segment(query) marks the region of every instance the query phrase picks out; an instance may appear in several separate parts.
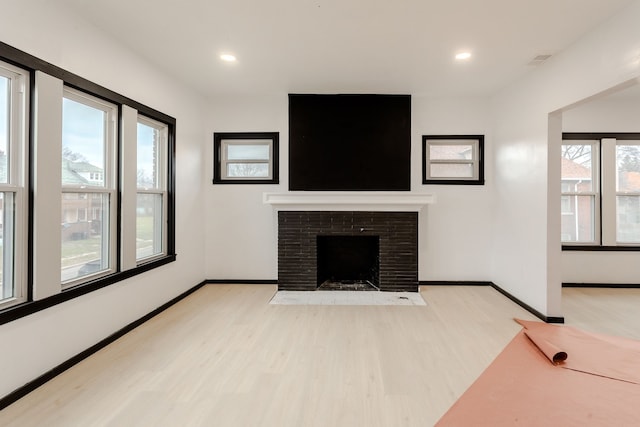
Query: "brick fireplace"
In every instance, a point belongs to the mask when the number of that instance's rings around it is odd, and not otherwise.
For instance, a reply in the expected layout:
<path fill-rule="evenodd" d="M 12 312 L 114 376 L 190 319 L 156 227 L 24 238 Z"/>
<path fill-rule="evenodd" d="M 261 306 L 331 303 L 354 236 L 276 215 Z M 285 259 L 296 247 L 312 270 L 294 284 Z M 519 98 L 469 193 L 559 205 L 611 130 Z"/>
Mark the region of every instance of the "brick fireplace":
<path fill-rule="evenodd" d="M 418 216 L 416 212 L 318 211 L 287 211 L 278 213 L 278 278 L 279 290 L 314 290 L 318 287 L 317 248 L 318 236 L 377 236 L 379 240 L 379 260 L 378 287 L 383 291 L 418 291 L 417 239 L 418 235 Z"/>
<path fill-rule="evenodd" d="M 382 291 L 418 291 L 418 212 L 425 205 L 434 201 L 432 195 L 405 194 L 392 193 L 388 194 L 344 193 L 317 193 L 265 193 L 264 202 L 273 206 L 277 212 L 278 254 L 278 290 L 316 290 L 324 279 L 318 275 L 318 242 L 332 236 L 341 237 L 351 236 L 375 238 L 378 249 L 375 284 Z"/>

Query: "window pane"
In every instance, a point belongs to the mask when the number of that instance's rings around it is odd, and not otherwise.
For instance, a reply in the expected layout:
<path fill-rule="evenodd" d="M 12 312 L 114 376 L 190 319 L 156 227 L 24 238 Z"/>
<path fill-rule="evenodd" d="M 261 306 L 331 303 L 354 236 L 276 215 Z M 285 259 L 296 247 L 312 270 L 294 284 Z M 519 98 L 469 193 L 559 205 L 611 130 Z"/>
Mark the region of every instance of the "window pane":
<path fill-rule="evenodd" d="M 161 188 L 161 184 L 158 177 L 158 159 L 161 136 L 160 130 L 148 125 L 142 123 L 138 123 L 137 130 L 137 184 L 138 188 L 155 189 Z"/>
<path fill-rule="evenodd" d="M 640 243 L 640 196 L 617 196 L 617 241 L 621 243 Z"/>
<path fill-rule="evenodd" d="M 137 194 L 136 247 L 137 260 L 163 253 L 163 248 L 162 242 L 163 238 L 162 232 L 163 228 L 163 194 Z"/>
<path fill-rule="evenodd" d="M 430 176 L 433 178 L 473 178 L 473 164 L 436 163 L 430 165 Z"/>
<path fill-rule="evenodd" d="M 62 222 L 61 226 L 62 260 L 61 281 L 65 282 L 96 273 L 108 269 L 110 260 L 108 256 L 109 232 L 108 224 L 109 212 L 109 195 L 100 193 L 62 193 Z M 85 214 L 89 211 L 93 213 L 91 219 L 87 219 Z"/>
<path fill-rule="evenodd" d="M 74 186 L 104 186 L 105 150 L 106 126 L 105 128 L 107 114 L 103 111 L 93 107 L 64 97 L 63 101 L 62 168 L 62 184 Z"/>
<path fill-rule="evenodd" d="M 562 217 L 561 230 L 563 242 L 578 242 L 582 243 L 591 242 L 595 242 L 595 196 L 582 196 L 575 195 L 571 196 L 563 196 L 562 201 Z"/>
<path fill-rule="evenodd" d="M 616 150 L 617 176 L 617 191 L 624 192 L 640 192 L 640 145 L 617 145 Z"/>
<path fill-rule="evenodd" d="M 258 144 L 254 145 L 244 144 L 229 144 L 227 147 L 227 160 L 269 160 L 270 156 L 270 146 L 266 144 Z"/>
<path fill-rule="evenodd" d="M 259 178 L 269 177 L 269 163 L 232 163 L 227 165 L 227 176 L 231 178 L 244 177 L 261 177 Z"/>
<path fill-rule="evenodd" d="M 574 196 L 572 196 L 566 195 L 561 197 L 561 212 L 564 214 L 573 214 L 573 210 L 574 202 L 573 204 Z"/>
<path fill-rule="evenodd" d="M 593 180 L 592 165 L 593 161 L 592 154 L 592 144 L 573 144 L 571 145 L 562 145 L 562 192 L 589 192 L 594 190 Z"/>
<path fill-rule="evenodd" d="M 473 143 L 471 142 L 463 145 L 459 144 L 443 145 L 429 145 L 429 155 L 431 160 L 473 160 Z"/>
<path fill-rule="evenodd" d="M 8 183 L 8 143 L 10 136 L 10 112 L 9 114 L 11 98 L 10 97 L 10 81 L 7 77 L 0 76 L 0 183 Z"/>
<path fill-rule="evenodd" d="M 14 212 L 13 193 L 0 193 L 0 221 L 3 221 L 0 225 L 0 301 L 15 297 L 15 282 L 13 277 L 14 253 L 13 247 L 14 235 Z"/>

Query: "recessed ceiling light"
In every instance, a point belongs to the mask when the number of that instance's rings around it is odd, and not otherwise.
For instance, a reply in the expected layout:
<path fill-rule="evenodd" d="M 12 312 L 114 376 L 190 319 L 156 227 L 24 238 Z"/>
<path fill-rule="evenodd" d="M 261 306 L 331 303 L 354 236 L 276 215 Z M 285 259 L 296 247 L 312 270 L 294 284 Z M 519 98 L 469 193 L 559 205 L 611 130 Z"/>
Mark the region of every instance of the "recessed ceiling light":
<path fill-rule="evenodd" d="M 230 54 L 221 54 L 219 58 L 226 62 L 234 62 L 236 61 L 236 57 L 234 55 Z"/>
<path fill-rule="evenodd" d="M 471 53 L 469 52 L 462 52 L 455 55 L 455 57 L 456 60 L 465 60 L 470 58 L 471 57 Z"/>

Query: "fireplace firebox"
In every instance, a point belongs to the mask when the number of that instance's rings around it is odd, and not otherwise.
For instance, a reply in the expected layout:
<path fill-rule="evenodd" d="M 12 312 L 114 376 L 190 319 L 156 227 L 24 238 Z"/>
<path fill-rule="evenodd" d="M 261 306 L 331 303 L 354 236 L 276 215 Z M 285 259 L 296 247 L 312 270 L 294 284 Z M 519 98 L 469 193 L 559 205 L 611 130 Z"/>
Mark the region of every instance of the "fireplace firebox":
<path fill-rule="evenodd" d="M 343 236 L 321 235 L 317 237 L 317 261 L 318 289 L 324 289 L 379 290 L 379 236 Z"/>

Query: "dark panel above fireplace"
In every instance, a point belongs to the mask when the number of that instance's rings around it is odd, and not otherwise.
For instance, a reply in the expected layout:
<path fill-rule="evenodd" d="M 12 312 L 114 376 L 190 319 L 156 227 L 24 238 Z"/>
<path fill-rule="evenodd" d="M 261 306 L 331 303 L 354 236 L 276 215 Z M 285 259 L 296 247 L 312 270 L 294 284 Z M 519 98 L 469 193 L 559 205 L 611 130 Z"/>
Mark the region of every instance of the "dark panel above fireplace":
<path fill-rule="evenodd" d="M 414 212 L 387 212 L 297 211 L 280 211 L 278 215 L 278 290 L 316 290 L 318 278 L 317 255 L 317 236 L 377 236 L 379 240 L 379 286 L 382 291 L 418 291 L 417 255 L 418 223 L 418 214 Z"/>
<path fill-rule="evenodd" d="M 411 95 L 341 94 L 337 95 L 289 94 L 289 189 L 308 191 L 409 191 L 411 186 Z"/>

